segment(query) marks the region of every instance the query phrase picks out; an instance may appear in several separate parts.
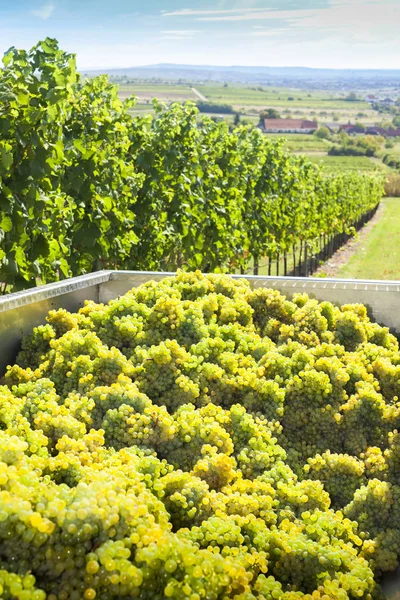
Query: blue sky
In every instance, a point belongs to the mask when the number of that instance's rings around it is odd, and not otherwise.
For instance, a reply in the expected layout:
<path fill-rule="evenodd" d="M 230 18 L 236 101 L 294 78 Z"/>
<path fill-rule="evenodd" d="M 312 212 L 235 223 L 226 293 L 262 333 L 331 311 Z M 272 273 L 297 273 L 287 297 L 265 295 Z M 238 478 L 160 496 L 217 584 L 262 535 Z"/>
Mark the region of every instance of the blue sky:
<path fill-rule="evenodd" d="M 164 62 L 194 64 L 277 66 L 300 66 L 340 68 L 400 68 L 400 0 L 136 0 L 0 0 L 0 54 L 12 46 L 28 48 L 45 36 L 56 37 L 64 49 L 77 53 L 79 68 L 126 67 Z"/>

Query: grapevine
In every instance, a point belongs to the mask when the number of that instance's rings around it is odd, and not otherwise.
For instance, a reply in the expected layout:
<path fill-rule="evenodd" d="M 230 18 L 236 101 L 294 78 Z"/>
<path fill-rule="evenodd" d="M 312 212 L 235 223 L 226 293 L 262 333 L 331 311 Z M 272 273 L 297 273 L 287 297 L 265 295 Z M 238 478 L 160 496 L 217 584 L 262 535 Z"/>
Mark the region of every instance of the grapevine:
<path fill-rule="evenodd" d="M 28 51 L 12 48 L 5 54 L 0 72 L 0 278 L 3 290 L 12 291 L 106 268 L 167 271 L 200 269 L 204 272 L 230 272 L 247 269 L 252 258 L 255 268 L 263 258 L 276 259 L 298 245 L 311 253 L 323 239 L 350 233 L 353 227 L 376 208 L 383 196 L 385 178 L 375 174 L 349 173 L 329 175 L 303 157 L 284 151 L 282 141 L 273 141 L 254 128 L 242 126 L 230 131 L 226 123 L 216 123 L 206 116 L 201 119 L 195 103 L 164 105 L 154 103 L 154 116 L 131 116 L 130 111 L 135 99 L 119 100 L 117 87 L 103 76 L 84 81 L 77 71 L 75 56 L 60 49 L 56 40 L 47 38 Z M 135 344 L 132 327 L 141 332 L 141 321 L 129 324 L 121 313 L 118 320 L 108 324 L 114 345 Z M 179 344 L 196 331 L 200 342 L 202 335 L 197 313 L 188 314 L 183 322 L 176 313 L 180 331 Z M 346 315 L 337 333 L 351 326 L 351 315 Z M 165 300 L 172 315 L 176 307 L 171 297 Z M 70 325 L 60 320 L 59 329 Z M 160 312 L 166 311 L 161 297 Z M 274 324 L 268 325 L 272 336 Z"/>

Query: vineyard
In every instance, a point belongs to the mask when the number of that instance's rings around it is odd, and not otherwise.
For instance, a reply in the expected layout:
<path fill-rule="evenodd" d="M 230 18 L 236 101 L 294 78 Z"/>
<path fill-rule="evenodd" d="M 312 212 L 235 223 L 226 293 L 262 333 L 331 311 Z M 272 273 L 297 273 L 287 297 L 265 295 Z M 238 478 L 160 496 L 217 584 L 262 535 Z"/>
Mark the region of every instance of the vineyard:
<path fill-rule="evenodd" d="M 153 115 L 134 115 L 135 98 L 120 99 L 118 88 L 104 76 L 84 80 L 77 71 L 74 56 L 61 50 L 56 40 L 46 39 L 28 52 L 13 48 L 5 55 L 0 76 L 0 292 L 5 293 L 104 269 L 173 271 L 177 275 L 148 282 L 108 302 L 99 294 L 82 304 L 83 287 L 73 313 L 61 308 L 47 312 L 51 298 L 46 296 L 42 323 L 35 293 L 36 314 L 27 303 L 23 308 L 34 331 L 25 336 L 0 382 L 0 600 L 382 600 L 382 579 L 397 568 L 400 554 L 400 356 L 398 339 L 386 328 L 375 323 L 361 303 L 338 306 L 294 293 L 291 298 L 263 287 L 254 290 L 247 278 L 233 278 L 225 273 L 257 273 L 266 265 L 270 274 L 308 275 L 373 216 L 385 192 L 383 173 L 328 171 L 250 126 L 231 127 L 201 115 L 194 102 L 163 104 L 154 100 Z M 11 325 L 3 302 L 3 334 L 27 328 L 18 306 L 10 309 Z"/>
<path fill-rule="evenodd" d="M 288 272 L 288 256 L 294 257 L 292 267 L 307 275 L 318 256 L 326 256 L 335 241 L 350 234 L 378 205 L 384 192 L 382 175 L 354 173 L 328 174 L 304 157 L 291 155 L 280 141 L 270 140 L 251 127 L 239 127 L 231 133 L 226 123 L 217 123 L 206 117 L 200 119 L 194 103 L 163 105 L 155 102 L 155 116 L 130 116 L 134 99 L 119 100 L 117 88 L 104 77 L 82 80 L 76 70 L 75 57 L 60 50 L 55 40 L 47 39 L 28 52 L 12 49 L 4 56 L 4 67 L 0 72 L 0 278 L 2 293 L 104 268 L 169 270 L 198 268 L 204 272 L 245 272 L 251 264 L 257 274 L 260 262 L 266 259 L 278 266 L 283 256 L 283 274 Z"/>

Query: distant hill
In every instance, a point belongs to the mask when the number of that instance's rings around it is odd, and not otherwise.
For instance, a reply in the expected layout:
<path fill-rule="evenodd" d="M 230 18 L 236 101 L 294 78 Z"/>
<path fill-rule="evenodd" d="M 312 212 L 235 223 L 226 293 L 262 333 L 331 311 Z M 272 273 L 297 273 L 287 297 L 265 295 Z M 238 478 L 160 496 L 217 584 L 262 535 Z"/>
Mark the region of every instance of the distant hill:
<path fill-rule="evenodd" d="M 198 82 L 204 81 L 245 83 L 252 84 L 288 86 L 326 89 L 348 89 L 352 88 L 367 89 L 382 87 L 400 87 L 400 70 L 317 69 L 302 67 L 278 67 L 214 66 L 200 65 L 158 64 L 146 66 L 116 69 L 108 69 L 93 71 L 86 71 L 85 74 L 92 75 L 106 73 L 114 77 L 125 77 L 131 79 L 156 79 L 176 81 L 180 80 Z"/>

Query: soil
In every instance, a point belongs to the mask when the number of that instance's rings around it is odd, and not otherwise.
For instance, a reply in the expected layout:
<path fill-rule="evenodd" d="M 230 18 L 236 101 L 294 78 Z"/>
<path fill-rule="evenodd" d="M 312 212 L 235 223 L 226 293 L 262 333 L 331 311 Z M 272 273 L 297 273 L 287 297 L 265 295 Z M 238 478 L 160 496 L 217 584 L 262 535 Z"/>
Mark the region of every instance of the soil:
<path fill-rule="evenodd" d="M 356 236 L 352 238 L 327 261 L 322 265 L 313 273 L 313 277 L 324 275 L 329 278 L 333 278 L 337 277 L 340 269 L 349 261 L 351 257 L 361 249 L 366 241 L 368 236 L 376 223 L 381 219 L 384 211 L 384 205 L 380 204 L 379 208 L 371 220 L 358 232 Z"/>

